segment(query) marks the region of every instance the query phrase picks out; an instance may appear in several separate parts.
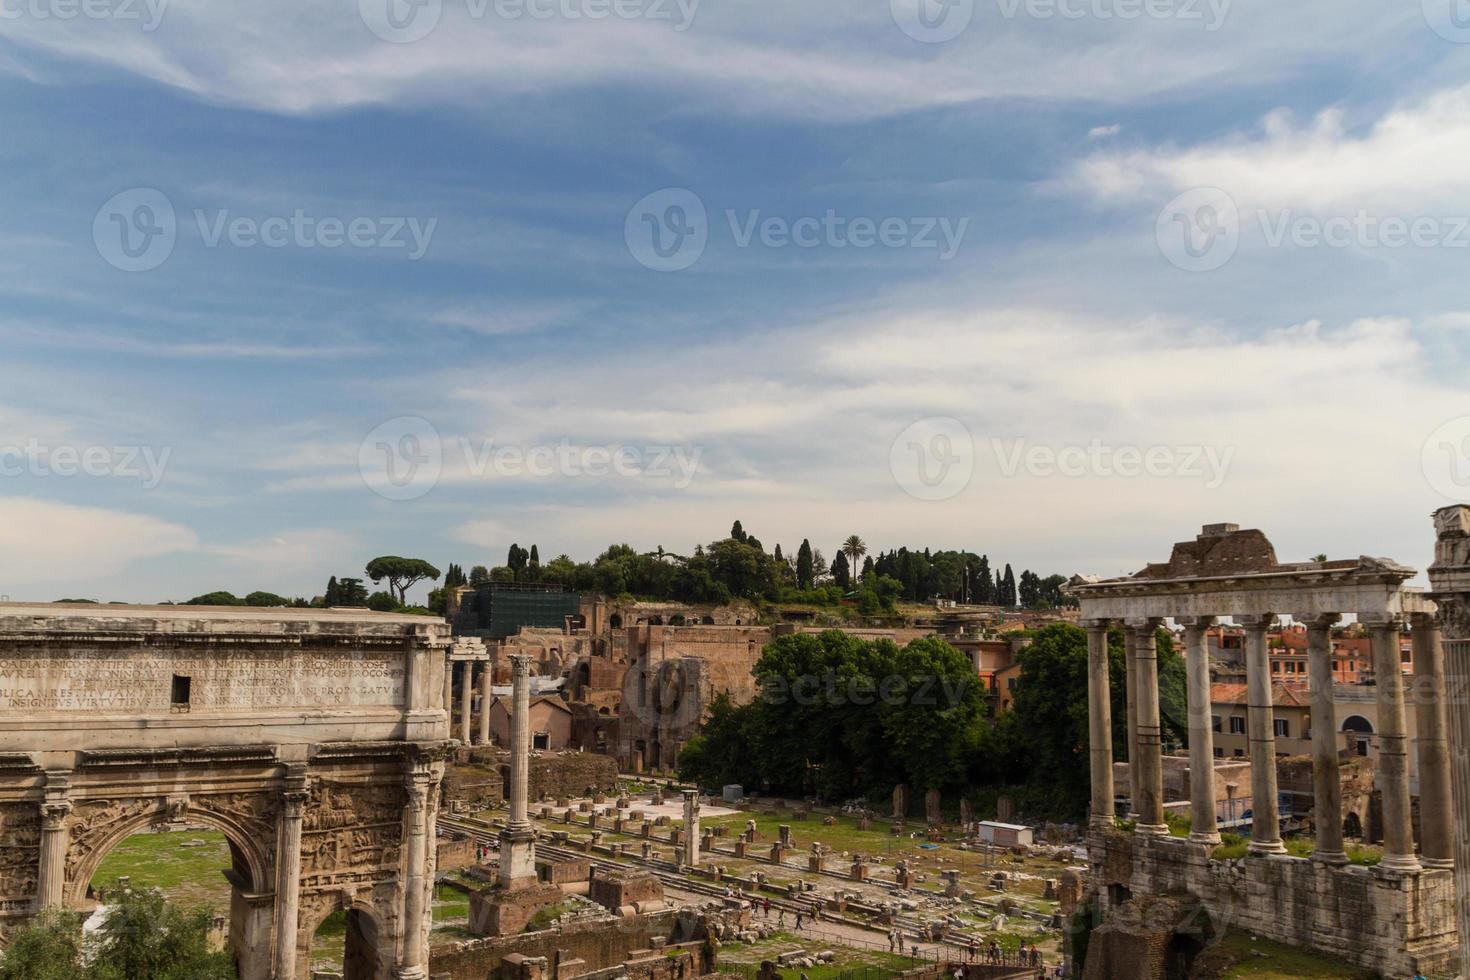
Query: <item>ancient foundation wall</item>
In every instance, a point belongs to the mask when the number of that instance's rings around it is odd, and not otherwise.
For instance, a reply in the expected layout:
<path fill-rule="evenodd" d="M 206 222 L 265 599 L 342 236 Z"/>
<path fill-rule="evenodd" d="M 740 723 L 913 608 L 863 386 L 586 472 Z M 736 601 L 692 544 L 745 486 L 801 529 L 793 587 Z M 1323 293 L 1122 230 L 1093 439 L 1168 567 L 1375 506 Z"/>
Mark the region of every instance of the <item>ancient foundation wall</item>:
<path fill-rule="evenodd" d="M 653 938 L 669 939 L 674 934 L 678 920 L 675 912 L 617 920 L 575 923 L 549 930 L 513 936 L 475 940 L 450 946 L 434 947 L 429 971 L 434 975 L 446 975 L 452 980 L 487 980 L 498 975 L 499 966 L 506 956 L 514 953 L 553 960 L 560 950 L 564 959 L 584 960 L 588 972 L 618 966 L 627 960 L 634 951 L 649 948 Z"/>
<path fill-rule="evenodd" d="M 1282 856 L 1255 856 L 1229 861 L 1210 861 L 1207 848 L 1180 838 L 1111 833 L 1090 838 L 1092 875 L 1107 909 L 1127 895 L 1189 894 L 1202 902 L 1219 929 L 1238 928 L 1288 944 L 1309 947 L 1390 976 L 1454 972 L 1455 940 L 1453 873 L 1442 869 L 1401 876 L 1357 865 L 1331 866 L 1305 859 Z"/>

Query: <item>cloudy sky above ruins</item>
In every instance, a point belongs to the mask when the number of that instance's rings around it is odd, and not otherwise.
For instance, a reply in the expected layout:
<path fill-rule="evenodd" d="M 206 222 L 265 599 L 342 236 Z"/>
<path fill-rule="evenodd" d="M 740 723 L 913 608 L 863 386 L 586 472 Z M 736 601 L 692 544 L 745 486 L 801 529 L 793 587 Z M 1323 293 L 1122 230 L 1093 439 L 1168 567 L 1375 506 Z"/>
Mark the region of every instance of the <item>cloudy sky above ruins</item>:
<path fill-rule="evenodd" d="M 1470 493 L 1465 272 L 1470 255 L 1470 28 L 1451 18 L 1452 0 L 1392 4 L 1205 0 L 1129 0 L 955 0 L 918 18 L 912 0 L 624 0 L 624 16 L 568 18 L 599 0 L 544 0 L 554 17 L 517 16 L 520 0 L 432 0 L 385 20 L 384 0 L 323 3 L 108 0 L 108 15 L 63 17 L 55 0 L 0 2 L 0 346 L 0 545 L 12 598 L 180 599 L 214 588 L 310 595 L 380 552 L 495 565 L 512 541 L 588 559 L 613 540 L 685 552 L 740 519 L 768 545 L 810 539 L 829 554 L 852 532 L 874 547 L 963 547 L 1042 572 L 1130 572 L 1213 520 L 1262 527 L 1285 559 L 1377 553 L 1422 567 L 1430 560 L 1430 510 Z M 668 271 L 637 239 L 647 221 L 687 218 L 692 200 L 707 216 L 693 264 Z M 626 473 L 514 472 L 514 451 L 628 449 Z M 164 257 L 120 253 L 110 236 L 136 219 L 145 190 L 172 209 L 173 240 Z M 426 458 L 437 480 L 387 488 L 372 471 L 378 452 Z M 916 444 L 968 478 L 937 486 L 904 461 Z M 1200 240 L 1172 240 L 1181 207 L 1210 203 Z M 110 462 L 71 476 L 60 448 L 105 450 Z M 330 221 L 363 223 L 364 244 L 330 245 Z M 264 243 L 270 219 L 300 216 L 280 245 Z M 1157 471 L 1124 476 L 1130 451 L 1160 461 Z M 893 242 L 864 239 L 862 221 L 893 229 Z M 1087 463 L 1059 473 L 1044 451 Z M 779 234 L 807 217 L 808 239 Z"/>

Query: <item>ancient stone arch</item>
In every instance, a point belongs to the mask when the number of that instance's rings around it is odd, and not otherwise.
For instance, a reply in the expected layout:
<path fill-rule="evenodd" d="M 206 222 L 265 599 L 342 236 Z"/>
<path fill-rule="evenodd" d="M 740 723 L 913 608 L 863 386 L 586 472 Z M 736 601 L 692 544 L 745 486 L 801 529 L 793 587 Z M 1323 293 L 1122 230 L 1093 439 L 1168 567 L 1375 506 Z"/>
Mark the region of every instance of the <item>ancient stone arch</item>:
<path fill-rule="evenodd" d="M 88 887 L 107 852 L 134 833 L 166 824 L 219 829 L 231 846 L 230 946 L 242 980 L 307 980 L 311 939 L 326 915 L 349 909 L 348 976 L 355 980 L 426 980 L 438 799 L 449 730 L 442 696 L 449 628 L 435 619 L 354 611 L 0 604 L 0 701 L 13 710 L 0 717 L 0 940 L 48 905 L 89 907 Z"/>

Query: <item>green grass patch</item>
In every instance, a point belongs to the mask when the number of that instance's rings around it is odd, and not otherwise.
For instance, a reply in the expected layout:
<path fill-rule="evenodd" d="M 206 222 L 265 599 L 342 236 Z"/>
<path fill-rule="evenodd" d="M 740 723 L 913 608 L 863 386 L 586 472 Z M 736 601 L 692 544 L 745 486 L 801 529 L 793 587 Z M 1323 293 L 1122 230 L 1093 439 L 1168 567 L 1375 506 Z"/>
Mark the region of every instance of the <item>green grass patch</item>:
<path fill-rule="evenodd" d="M 171 903 L 190 909 L 210 909 L 217 913 L 229 914 L 231 886 L 222 873 L 232 865 L 229 843 L 221 832 L 203 830 L 185 830 L 168 832 L 136 834 L 122 841 L 105 856 L 91 882 L 94 887 L 109 885 L 121 877 L 127 877 L 132 887 L 160 889 Z"/>
<path fill-rule="evenodd" d="M 1299 980 L 1303 978 L 1347 978 L 1351 980 L 1365 980 L 1376 975 L 1332 957 L 1260 938 L 1255 938 L 1244 932 L 1232 930 L 1218 943 L 1206 950 L 1195 962 L 1195 975 L 1212 980 Z"/>

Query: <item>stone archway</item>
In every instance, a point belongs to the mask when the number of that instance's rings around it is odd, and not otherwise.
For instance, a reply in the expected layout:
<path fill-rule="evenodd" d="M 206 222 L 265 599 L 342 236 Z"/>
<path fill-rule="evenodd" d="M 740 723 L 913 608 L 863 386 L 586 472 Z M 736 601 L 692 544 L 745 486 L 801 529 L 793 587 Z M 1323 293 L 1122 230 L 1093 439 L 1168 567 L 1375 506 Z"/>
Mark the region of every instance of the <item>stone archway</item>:
<path fill-rule="evenodd" d="M 313 940 L 325 921 L 339 912 L 345 912 L 345 930 L 343 938 L 343 980 L 390 980 L 395 951 L 390 931 L 382 926 L 382 911 L 370 901 L 348 900 L 340 893 L 323 893 L 303 906 L 302 929 L 303 944 L 299 949 L 297 975 L 304 978 L 312 975 L 311 960 Z"/>

